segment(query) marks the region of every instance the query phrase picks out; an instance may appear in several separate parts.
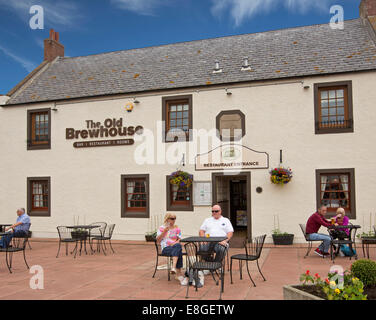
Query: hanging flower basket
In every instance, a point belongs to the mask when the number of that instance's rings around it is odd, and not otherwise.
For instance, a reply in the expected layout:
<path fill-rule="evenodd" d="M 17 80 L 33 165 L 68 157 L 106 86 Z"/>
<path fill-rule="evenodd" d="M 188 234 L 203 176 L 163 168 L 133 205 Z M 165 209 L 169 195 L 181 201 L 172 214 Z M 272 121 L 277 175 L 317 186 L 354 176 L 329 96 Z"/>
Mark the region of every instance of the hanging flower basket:
<path fill-rule="evenodd" d="M 280 168 L 275 168 L 271 170 L 270 171 L 270 179 L 273 184 L 277 184 L 282 185 L 286 184 L 291 181 L 292 177 L 292 171 L 290 168 L 278 167 Z"/>
<path fill-rule="evenodd" d="M 170 183 L 176 185 L 183 187 L 190 187 L 193 181 L 193 176 L 190 174 L 186 172 L 182 171 L 178 170 L 180 171 L 173 172 L 171 175 Z"/>

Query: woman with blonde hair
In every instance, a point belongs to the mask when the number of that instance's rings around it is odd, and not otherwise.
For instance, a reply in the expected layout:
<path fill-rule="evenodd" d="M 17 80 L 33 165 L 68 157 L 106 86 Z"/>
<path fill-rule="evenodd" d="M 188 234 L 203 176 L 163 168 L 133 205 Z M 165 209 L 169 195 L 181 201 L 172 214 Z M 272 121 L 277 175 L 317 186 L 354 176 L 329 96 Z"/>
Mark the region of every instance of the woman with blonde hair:
<path fill-rule="evenodd" d="M 160 243 L 163 254 L 173 257 L 173 264 L 171 269 L 171 273 L 176 274 L 179 281 L 181 281 L 185 278 L 181 275 L 181 269 L 183 265 L 182 252 L 182 247 L 180 243 L 181 237 L 181 230 L 175 223 L 176 219 L 176 215 L 170 213 L 166 213 L 164 220 L 164 225 L 160 226 L 157 232 L 157 242 Z"/>
<path fill-rule="evenodd" d="M 336 212 L 338 214 L 334 217 L 336 218 L 336 222 L 338 225 L 347 226 L 349 223 L 349 218 L 345 215 L 345 211 L 344 208 L 340 208 L 342 207 L 338 208 Z M 345 237 L 349 235 L 349 229 L 343 229 L 342 232 L 346 233 Z"/>

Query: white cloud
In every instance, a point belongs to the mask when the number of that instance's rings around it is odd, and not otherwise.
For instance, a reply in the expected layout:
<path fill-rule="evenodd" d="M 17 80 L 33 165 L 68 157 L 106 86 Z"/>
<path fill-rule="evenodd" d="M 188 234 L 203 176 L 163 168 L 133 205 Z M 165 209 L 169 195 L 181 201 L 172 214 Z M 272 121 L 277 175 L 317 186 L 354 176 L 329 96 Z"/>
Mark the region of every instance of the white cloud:
<path fill-rule="evenodd" d="M 212 4 L 211 11 L 214 16 L 220 16 L 229 11 L 230 16 L 234 20 L 235 26 L 239 26 L 245 19 L 250 18 L 262 12 L 269 12 L 276 9 L 281 6 L 286 7 L 289 11 L 296 12 L 305 13 L 313 9 L 324 11 L 325 10 L 329 11 L 329 4 L 331 0 L 212 0 Z"/>
<path fill-rule="evenodd" d="M 155 9 L 160 6 L 166 4 L 166 0 L 165 1 L 159 0 L 111 0 L 111 4 L 112 3 L 121 9 L 127 10 L 142 15 L 154 15 Z"/>
<path fill-rule="evenodd" d="M 0 7 L 10 10 L 14 12 L 23 20 L 28 24 L 30 19 L 32 16 L 29 12 L 31 6 L 36 5 L 42 6 L 44 10 L 44 15 L 45 23 L 49 26 L 63 26 L 68 27 L 76 25 L 79 22 L 81 22 L 81 14 L 79 13 L 79 9 L 76 2 L 68 1 L 61 1 L 41 0 L 37 1 L 31 0 L 0 0 Z"/>
<path fill-rule="evenodd" d="M 5 55 L 9 57 L 15 61 L 20 64 L 29 72 L 30 72 L 36 68 L 36 65 L 32 62 L 13 53 L 6 48 L 0 45 L 0 51 L 4 53 Z"/>

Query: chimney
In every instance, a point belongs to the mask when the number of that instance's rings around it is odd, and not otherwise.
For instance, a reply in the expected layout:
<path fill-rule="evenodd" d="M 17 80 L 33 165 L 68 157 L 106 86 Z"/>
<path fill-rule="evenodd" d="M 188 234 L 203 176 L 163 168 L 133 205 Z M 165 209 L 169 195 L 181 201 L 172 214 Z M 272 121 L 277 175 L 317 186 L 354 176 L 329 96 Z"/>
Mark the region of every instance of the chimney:
<path fill-rule="evenodd" d="M 59 33 L 54 31 L 52 28 L 50 31 L 50 35 L 49 39 L 45 39 L 44 42 L 44 60 L 49 62 L 53 61 L 56 57 L 61 56 L 59 57 L 64 57 L 64 46 L 60 43 L 59 42 Z"/>
<path fill-rule="evenodd" d="M 368 19 L 368 20 L 373 27 L 373 28 L 376 32 L 376 0 L 361 0 L 360 7 L 359 6 L 360 12 L 360 17 L 364 19 Z"/>

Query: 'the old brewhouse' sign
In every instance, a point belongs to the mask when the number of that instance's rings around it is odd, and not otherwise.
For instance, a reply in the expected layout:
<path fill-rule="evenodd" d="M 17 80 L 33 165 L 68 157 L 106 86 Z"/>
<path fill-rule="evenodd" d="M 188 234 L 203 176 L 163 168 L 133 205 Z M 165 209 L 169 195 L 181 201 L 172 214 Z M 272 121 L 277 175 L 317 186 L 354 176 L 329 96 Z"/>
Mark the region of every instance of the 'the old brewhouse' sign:
<path fill-rule="evenodd" d="M 87 139 L 109 137 L 119 137 L 132 136 L 135 134 L 142 134 L 143 130 L 143 126 L 133 126 L 123 127 L 123 119 L 113 119 L 109 118 L 104 120 L 103 126 L 101 122 L 95 122 L 92 120 L 86 120 L 86 129 L 81 130 L 77 130 L 73 128 L 66 128 L 66 140 L 75 139 Z M 134 144 L 134 138 L 127 138 L 125 139 L 99 140 L 93 141 L 84 141 L 76 142 L 72 145 L 76 148 L 92 147 L 107 146 L 113 146 L 130 145 Z"/>

